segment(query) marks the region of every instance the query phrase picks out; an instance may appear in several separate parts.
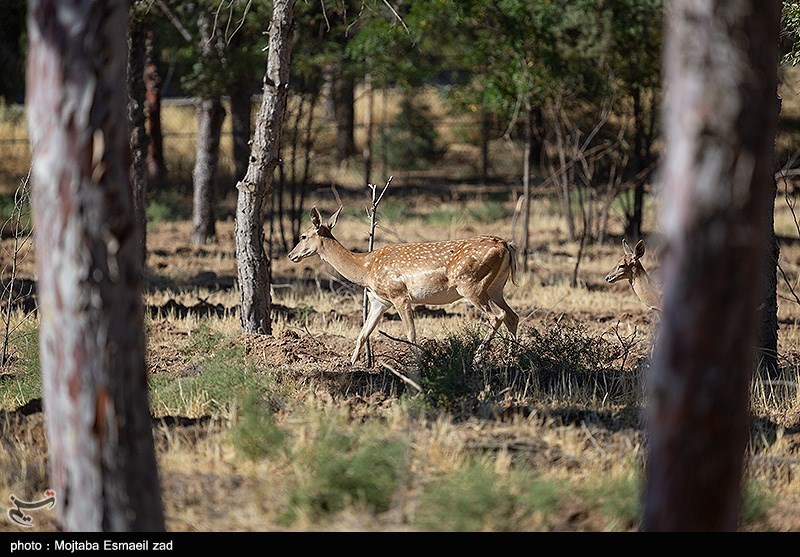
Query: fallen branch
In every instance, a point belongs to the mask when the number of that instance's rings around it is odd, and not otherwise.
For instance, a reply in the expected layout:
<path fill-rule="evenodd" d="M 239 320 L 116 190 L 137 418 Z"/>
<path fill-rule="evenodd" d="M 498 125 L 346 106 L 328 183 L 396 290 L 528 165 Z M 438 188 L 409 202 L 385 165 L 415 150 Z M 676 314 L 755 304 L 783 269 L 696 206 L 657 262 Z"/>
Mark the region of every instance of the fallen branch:
<path fill-rule="evenodd" d="M 382 366 L 399 378 L 407 384 L 417 390 L 419 393 L 424 394 L 423 390 L 419 384 L 415 381 L 407 376 L 397 371 L 393 367 L 386 363 L 382 361 Z"/>

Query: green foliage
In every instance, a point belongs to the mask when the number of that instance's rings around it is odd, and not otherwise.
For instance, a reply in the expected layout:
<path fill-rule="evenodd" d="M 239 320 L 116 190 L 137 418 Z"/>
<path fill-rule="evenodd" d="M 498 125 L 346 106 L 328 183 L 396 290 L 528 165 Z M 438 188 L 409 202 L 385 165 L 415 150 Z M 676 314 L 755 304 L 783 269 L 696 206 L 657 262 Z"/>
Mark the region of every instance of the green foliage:
<path fill-rule="evenodd" d="M 308 319 L 315 314 L 315 309 L 311 304 L 301 303 L 294 307 L 292 316 L 294 320 L 301 324 L 306 325 L 308 324 Z"/>
<path fill-rule="evenodd" d="M 24 107 L 22 105 L 10 104 L 0 95 L 0 122 L 8 123 L 17 126 L 24 125 L 25 115 Z"/>
<path fill-rule="evenodd" d="M 476 329 L 466 329 L 463 335 L 451 335 L 440 341 L 428 341 L 423 343 L 417 364 L 420 371 L 421 386 L 428 397 L 438 408 L 453 408 L 481 387 L 475 383 L 475 372 L 473 365 L 476 353 L 481 343 L 481 339 Z"/>
<path fill-rule="evenodd" d="M 448 225 L 448 226 L 457 222 L 463 217 L 463 212 L 452 206 L 444 205 L 440 205 L 435 208 L 426 218 L 427 221 L 434 225 Z"/>
<path fill-rule="evenodd" d="M 485 335 L 476 328 L 468 328 L 460 333 L 437 340 L 429 340 L 423 343 L 416 361 L 417 371 L 426 398 L 435 408 L 457 414 L 471 415 L 480 409 L 491 410 L 490 402 L 496 393 L 504 392 L 536 397 L 542 400 L 572 400 L 585 403 L 601 397 L 605 403 L 631 403 L 630 397 L 638 392 L 638 375 L 620 367 L 621 348 L 602 337 L 587 334 L 583 327 L 562 324 L 542 330 L 526 329 L 520 330 L 516 341 L 503 338 L 501 330 L 489 346 L 481 350 Z"/>
<path fill-rule="evenodd" d="M 641 472 L 621 474 L 597 477 L 595 483 L 582 490 L 586 498 L 598 506 L 601 512 L 609 522 L 608 530 L 630 529 L 638 523 L 641 517 L 642 509 L 642 496 L 644 484 Z"/>
<path fill-rule="evenodd" d="M 794 66 L 800 62 L 800 1 L 787 1 L 782 2 L 781 27 L 781 33 L 784 39 L 784 44 L 789 44 L 789 48 L 783 52 L 782 63 Z"/>
<path fill-rule="evenodd" d="M 394 493 L 406 472 L 406 449 L 405 444 L 384 433 L 363 428 L 352 431 L 345 430 L 340 424 L 328 422 L 322 424 L 317 441 L 313 446 L 299 455 L 300 461 L 307 471 L 307 479 L 293 490 L 290 497 L 292 507 L 285 518 L 291 522 L 298 513 L 304 513 L 316 519 L 342 510 L 348 506 L 356 506 L 376 513 L 388 510 Z"/>
<path fill-rule="evenodd" d="M 180 216 L 170 204 L 160 201 L 154 201 L 147 204 L 146 213 L 147 222 L 156 224 L 157 223 L 169 222 L 178 220 Z"/>
<path fill-rule="evenodd" d="M 176 377 L 163 373 L 152 376 L 150 389 L 152 405 L 165 408 L 171 413 L 175 412 L 190 413 L 191 409 L 204 413 L 225 412 L 250 389 L 258 388 L 262 379 L 256 376 L 250 360 L 245 355 L 243 346 L 234 339 L 227 338 L 212 331 L 208 326 L 206 321 L 202 321 L 198 329 L 189 339 L 187 343 L 181 350 L 185 357 L 191 362 L 184 375 Z"/>
<path fill-rule="evenodd" d="M 759 484 L 752 481 L 745 482 L 743 490 L 743 499 L 741 513 L 740 522 L 744 524 L 752 524 L 764 519 L 768 511 L 776 502 L 777 497 L 766 488 Z"/>
<path fill-rule="evenodd" d="M 13 359 L 13 365 L 3 371 L 3 375 L 0 379 L 0 409 L 11 410 L 28 402 L 33 399 L 42 397 L 42 385 L 39 352 L 39 340 L 37 323 L 33 320 L 26 320 L 15 332 L 11 339 L 11 355 Z"/>
<path fill-rule="evenodd" d="M 606 369 L 612 368 L 612 363 L 619 355 L 618 348 L 604 339 L 587 334 L 584 325 L 563 325 L 556 327 L 548 328 L 543 331 L 535 329 L 530 330 L 530 337 L 524 340 L 520 350 L 516 355 L 516 365 L 523 369 L 534 369 L 553 374 L 563 374 L 584 375 Z"/>
<path fill-rule="evenodd" d="M 407 201 L 403 199 L 391 198 L 386 198 L 380 203 L 379 208 L 380 221 L 396 224 L 397 223 L 408 219 L 410 211 Z"/>
<path fill-rule="evenodd" d="M 274 454 L 285 449 L 285 432 L 276 425 L 269 407 L 264 401 L 261 391 L 252 385 L 248 385 L 242 396 L 238 422 L 231 431 L 232 443 L 239 453 L 250 459 L 255 460 Z"/>
<path fill-rule="evenodd" d="M 502 221 L 508 217 L 510 213 L 502 203 L 498 201 L 488 201 L 468 207 L 467 211 L 473 221 L 480 223 L 494 223 Z"/>
<path fill-rule="evenodd" d="M 256 90 L 264 69 L 265 54 L 261 49 L 266 45 L 267 37 L 264 33 L 270 19 L 271 3 L 234 0 L 221 9 L 219 3 L 212 0 L 200 0 L 192 2 L 175 3 L 171 7 L 181 26 L 189 35 L 188 39 L 178 32 L 173 24 L 148 2 L 143 3 L 136 15 L 155 30 L 160 49 L 160 59 L 169 60 L 177 75 L 181 93 L 206 98 L 227 94 L 236 85 L 244 84 L 247 89 Z M 200 29 L 202 20 L 209 21 L 211 40 L 204 40 Z"/>
<path fill-rule="evenodd" d="M 417 170 L 429 168 L 444 152 L 438 145 L 438 132 L 430 114 L 430 108 L 421 101 L 407 96 L 402 100 L 399 114 L 386 130 L 386 135 L 380 138 L 378 149 L 385 151 L 387 161 L 390 167 L 405 170 Z"/>
<path fill-rule="evenodd" d="M 0 226 L 2 226 L 7 220 L 18 216 L 22 216 L 21 226 L 27 223 L 27 227 L 30 228 L 30 217 L 31 213 L 30 198 L 28 194 L 24 193 L 21 197 L 17 194 L 8 194 L 0 195 Z"/>
<path fill-rule="evenodd" d="M 561 495 L 559 485 L 533 477 L 526 472 L 517 472 L 501 475 L 493 471 L 488 463 L 478 462 L 437 478 L 424 488 L 414 519 L 414 524 L 425 530 L 434 531 L 476 532 L 483 531 L 518 531 L 528 529 L 531 515 L 541 516 L 544 520 L 557 511 Z"/>

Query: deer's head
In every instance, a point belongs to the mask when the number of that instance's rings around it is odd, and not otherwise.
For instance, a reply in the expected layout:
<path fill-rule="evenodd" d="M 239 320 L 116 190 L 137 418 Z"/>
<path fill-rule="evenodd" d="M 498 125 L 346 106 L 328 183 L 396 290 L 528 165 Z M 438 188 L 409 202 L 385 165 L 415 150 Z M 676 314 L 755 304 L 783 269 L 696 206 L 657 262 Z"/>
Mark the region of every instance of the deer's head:
<path fill-rule="evenodd" d="M 624 238 L 622 241 L 624 254 L 618 261 L 614 268 L 605 276 L 605 281 L 609 283 L 613 283 L 623 279 L 630 281 L 636 278 L 640 274 L 642 267 L 640 261 L 645 252 L 645 248 L 643 240 L 639 240 L 632 251 Z"/>
<path fill-rule="evenodd" d="M 323 223 L 322 218 L 318 210 L 314 206 L 310 212 L 312 226 L 308 227 L 300 236 L 299 243 L 288 253 L 288 258 L 295 263 L 296 263 L 319 252 L 322 242 L 321 238 L 332 238 L 331 229 L 335 226 L 343 206 L 340 206 L 337 210 L 327 221 Z"/>

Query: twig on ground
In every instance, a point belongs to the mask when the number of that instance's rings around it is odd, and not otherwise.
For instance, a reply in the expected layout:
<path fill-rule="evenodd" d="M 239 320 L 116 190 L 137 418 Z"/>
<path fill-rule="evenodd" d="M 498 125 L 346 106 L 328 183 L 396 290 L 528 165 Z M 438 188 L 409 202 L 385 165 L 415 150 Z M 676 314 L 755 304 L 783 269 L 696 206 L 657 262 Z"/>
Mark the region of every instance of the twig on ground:
<path fill-rule="evenodd" d="M 384 362 L 380 364 L 393 374 L 395 375 L 407 384 L 415 389 L 420 393 L 424 395 L 423 389 L 421 387 L 417 382 L 405 375 L 396 370 L 388 364 Z"/>
<path fill-rule="evenodd" d="M 382 335 L 394 341 L 404 343 L 421 350 L 421 346 L 418 344 L 410 341 L 406 339 L 395 337 L 381 330 L 377 331 Z"/>

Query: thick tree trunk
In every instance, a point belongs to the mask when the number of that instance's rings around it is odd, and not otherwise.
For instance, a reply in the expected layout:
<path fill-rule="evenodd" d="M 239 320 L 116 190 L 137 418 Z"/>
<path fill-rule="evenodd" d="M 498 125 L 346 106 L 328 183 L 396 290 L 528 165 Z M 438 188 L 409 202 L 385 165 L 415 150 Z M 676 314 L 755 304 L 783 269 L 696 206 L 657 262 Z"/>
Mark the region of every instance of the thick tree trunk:
<path fill-rule="evenodd" d="M 145 119 L 145 90 L 144 75 L 146 44 L 146 31 L 141 21 L 131 21 L 129 28 L 129 44 L 127 77 L 128 89 L 128 119 L 130 128 L 131 176 L 135 217 L 140 231 L 140 243 L 139 250 L 143 268 L 146 268 L 146 201 L 147 179 L 146 163 L 148 147 L 148 140 Z"/>
<path fill-rule="evenodd" d="M 163 136 L 161 122 L 161 78 L 158 67 L 157 52 L 154 46 L 154 33 L 148 30 L 146 40 L 146 51 L 145 72 L 146 106 L 149 140 L 148 144 L 147 161 L 148 177 L 150 186 L 158 184 L 166 175 L 163 151 Z"/>
<path fill-rule="evenodd" d="M 126 75 L 127 0 L 29 0 L 28 7 L 29 56 L 27 74 L 27 108 L 34 163 L 32 203 L 36 229 L 36 264 L 41 315 L 40 349 L 51 483 L 56 492 L 58 517 L 63 529 L 74 531 L 160 531 L 164 527 L 149 408 L 144 348 L 141 259 L 139 255 L 139 234 L 129 180 Z"/>
<path fill-rule="evenodd" d="M 219 98 L 201 100 L 197 106 L 198 124 L 198 132 L 195 165 L 193 171 L 193 228 L 192 239 L 195 244 L 202 244 L 214 241 L 216 237 L 216 221 L 214 211 L 215 185 L 219 156 L 219 150 L 221 130 L 225 114 L 225 110 Z"/>
<path fill-rule="evenodd" d="M 270 259 L 264 247 L 264 227 L 262 213 L 265 200 L 270 199 L 274 171 L 280 156 L 280 140 L 288 93 L 292 38 L 292 25 L 295 0 L 275 0 L 273 4 L 273 14 L 269 32 L 269 47 L 267 67 L 263 82 L 263 95 L 257 118 L 249 164 L 245 177 L 237 185 L 238 193 L 235 229 L 237 266 L 241 306 L 240 315 L 243 332 L 271 334 Z"/>
<path fill-rule="evenodd" d="M 667 26 L 665 62 L 668 99 L 663 120 L 666 125 L 662 227 L 667 244 L 661 269 L 665 283 L 663 315 L 649 382 L 648 432 L 649 444 L 644 521 L 644 530 L 730 531 L 738 529 L 745 450 L 749 434 L 749 393 L 755 362 L 758 316 L 757 309 L 762 299 L 767 252 L 768 212 L 776 121 L 774 106 L 777 82 L 780 2 L 776 0 L 707 1 L 675 0 Z"/>

